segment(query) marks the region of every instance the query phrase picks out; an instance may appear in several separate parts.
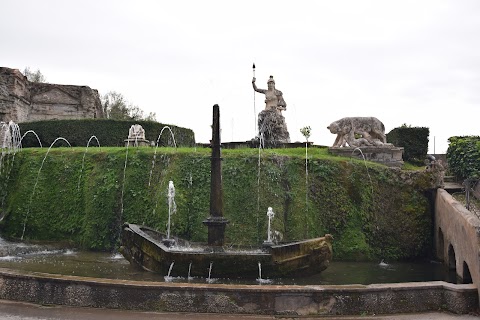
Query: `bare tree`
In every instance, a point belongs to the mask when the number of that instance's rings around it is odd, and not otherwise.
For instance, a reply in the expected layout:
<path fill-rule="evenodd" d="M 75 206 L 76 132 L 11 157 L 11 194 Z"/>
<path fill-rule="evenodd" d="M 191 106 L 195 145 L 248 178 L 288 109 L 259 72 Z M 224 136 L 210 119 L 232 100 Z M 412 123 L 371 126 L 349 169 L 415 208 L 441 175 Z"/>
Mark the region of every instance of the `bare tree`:
<path fill-rule="evenodd" d="M 156 114 L 151 112 L 145 117 L 144 111 L 137 106 L 132 104 L 126 100 L 122 94 L 114 91 L 110 91 L 101 98 L 102 105 L 104 112 L 108 119 L 123 120 L 139 120 L 156 121 Z"/>
<path fill-rule="evenodd" d="M 29 81 L 33 82 L 42 83 L 46 82 L 46 79 L 39 69 L 38 69 L 35 71 L 31 71 L 29 67 L 26 67 L 23 72 L 23 73 L 27 78 Z"/>

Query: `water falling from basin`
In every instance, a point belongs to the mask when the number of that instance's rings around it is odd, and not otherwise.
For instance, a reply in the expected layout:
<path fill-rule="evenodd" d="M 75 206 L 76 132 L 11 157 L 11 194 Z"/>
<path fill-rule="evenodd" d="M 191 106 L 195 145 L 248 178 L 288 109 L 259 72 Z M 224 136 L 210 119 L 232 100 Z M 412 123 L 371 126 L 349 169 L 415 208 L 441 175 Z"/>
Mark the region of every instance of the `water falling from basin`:
<path fill-rule="evenodd" d="M 164 278 L 166 283 L 167 282 L 171 282 L 173 281 L 173 277 L 171 276 L 171 272 L 173 268 L 175 261 L 171 261 L 173 262 L 171 263 L 168 271 L 168 273 Z"/>
<path fill-rule="evenodd" d="M 369 173 L 368 168 L 366 161 L 365 155 L 364 155 L 362 150 L 358 147 L 356 147 L 352 152 L 352 156 L 354 155 L 355 151 L 359 151 L 362 156 L 363 160 L 366 170 L 368 176 L 370 181 L 372 193 L 372 195 L 374 194 L 373 183 L 371 177 Z"/>
<path fill-rule="evenodd" d="M 273 283 L 273 281 L 269 279 L 263 279 L 262 276 L 262 269 L 261 262 L 258 262 L 259 277 L 256 280 L 257 283 L 262 284 L 269 284 Z"/>
<path fill-rule="evenodd" d="M 194 278 L 191 277 L 191 272 L 192 262 L 189 263 L 188 271 L 187 280 L 190 281 Z"/>
<path fill-rule="evenodd" d="M 213 262 L 210 262 L 209 268 L 208 271 L 208 278 L 206 280 L 207 283 L 213 283 L 218 279 L 211 278 L 211 274 L 213 265 Z"/>

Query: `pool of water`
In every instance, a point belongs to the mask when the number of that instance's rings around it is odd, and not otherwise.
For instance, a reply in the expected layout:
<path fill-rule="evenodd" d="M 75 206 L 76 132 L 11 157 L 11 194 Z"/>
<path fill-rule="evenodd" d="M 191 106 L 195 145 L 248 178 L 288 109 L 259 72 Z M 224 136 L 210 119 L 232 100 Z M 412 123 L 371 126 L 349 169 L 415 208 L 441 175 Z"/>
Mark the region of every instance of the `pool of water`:
<path fill-rule="evenodd" d="M 23 250 L 19 251 L 11 250 L 11 254 L 3 254 L 0 258 L 0 268 L 5 268 L 28 271 L 55 274 L 117 279 L 166 282 L 184 282 L 203 283 L 207 282 L 241 284 L 249 284 L 270 283 L 277 284 L 320 285 L 365 284 L 434 281 L 440 280 L 455 283 L 456 279 L 455 273 L 450 272 L 440 263 L 432 261 L 402 262 L 349 262 L 333 261 L 327 269 L 321 273 L 308 277 L 269 279 L 265 275 L 263 281 L 238 279 L 215 279 L 215 265 L 212 266 L 210 280 L 207 273 L 204 278 L 189 278 L 187 274 L 182 277 L 170 277 L 145 271 L 137 266 L 132 265 L 118 253 L 88 252 L 69 249 L 60 249 L 44 248 L 35 245 L 34 250 Z M 1 245 L 5 245 L 6 241 L 2 240 Z M 29 247 L 22 244 L 23 248 Z"/>

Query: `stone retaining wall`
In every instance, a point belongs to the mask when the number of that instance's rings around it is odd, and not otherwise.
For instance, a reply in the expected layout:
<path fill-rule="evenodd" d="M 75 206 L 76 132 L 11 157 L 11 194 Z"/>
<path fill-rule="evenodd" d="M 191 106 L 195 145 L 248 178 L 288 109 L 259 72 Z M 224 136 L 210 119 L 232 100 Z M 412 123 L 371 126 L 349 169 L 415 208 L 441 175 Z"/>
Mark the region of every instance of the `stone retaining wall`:
<path fill-rule="evenodd" d="M 471 277 L 471 281 L 479 288 L 478 293 L 480 298 L 480 219 L 452 197 L 448 192 L 442 189 L 438 189 L 435 202 L 435 236 L 436 252 L 437 258 L 444 261 L 446 265 L 453 269 L 454 267 L 459 278 L 466 280 Z"/>
<path fill-rule="evenodd" d="M 463 314 L 476 310 L 478 306 L 477 288 L 473 284 L 459 285 L 447 283 L 443 281 L 393 284 L 321 286 L 241 285 L 165 283 L 88 278 L 30 273 L 0 269 L 0 299 L 20 301 L 43 304 L 152 311 L 215 313 L 258 314 L 302 316 L 307 315 L 348 315 L 373 314 L 411 313 L 443 310 Z"/>

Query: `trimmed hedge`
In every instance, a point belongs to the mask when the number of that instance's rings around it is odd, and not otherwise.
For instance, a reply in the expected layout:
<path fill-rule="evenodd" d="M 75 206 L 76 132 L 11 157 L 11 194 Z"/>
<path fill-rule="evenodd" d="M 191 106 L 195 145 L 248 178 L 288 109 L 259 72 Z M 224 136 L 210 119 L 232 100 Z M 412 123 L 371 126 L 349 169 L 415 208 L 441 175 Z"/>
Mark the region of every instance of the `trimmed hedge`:
<path fill-rule="evenodd" d="M 456 136 L 448 138 L 449 146 L 447 152 L 447 159 L 450 171 L 457 177 L 463 179 L 480 179 L 480 136 Z"/>
<path fill-rule="evenodd" d="M 59 137 L 66 139 L 72 146 L 86 146 L 88 141 L 92 136 L 96 136 L 101 146 L 124 146 L 124 141 L 128 136 L 130 127 L 134 124 L 139 124 L 145 129 L 145 135 L 147 140 L 156 142 L 161 131 L 166 125 L 161 123 L 149 121 L 137 121 L 133 120 L 123 121 L 103 119 L 86 119 L 82 120 L 55 120 L 19 123 L 21 133 L 24 134 L 31 129 L 39 138 L 44 147 L 48 147 Z M 195 145 L 195 138 L 193 130 L 171 125 L 167 126 L 172 130 L 177 146 L 190 147 Z M 22 147 L 38 147 L 39 143 L 34 134 L 27 134 L 22 141 Z M 165 128 L 159 142 L 159 146 L 174 146 L 169 130 Z M 66 142 L 59 142 L 58 146 L 65 146 Z M 91 145 L 95 145 L 97 141 L 91 141 Z"/>
<path fill-rule="evenodd" d="M 411 163 L 420 165 L 424 164 L 425 159 L 428 151 L 429 133 L 429 128 L 423 127 L 409 127 L 404 126 L 393 129 L 387 135 L 387 141 L 393 144 L 398 147 L 403 147 L 404 149 L 403 160 Z"/>

